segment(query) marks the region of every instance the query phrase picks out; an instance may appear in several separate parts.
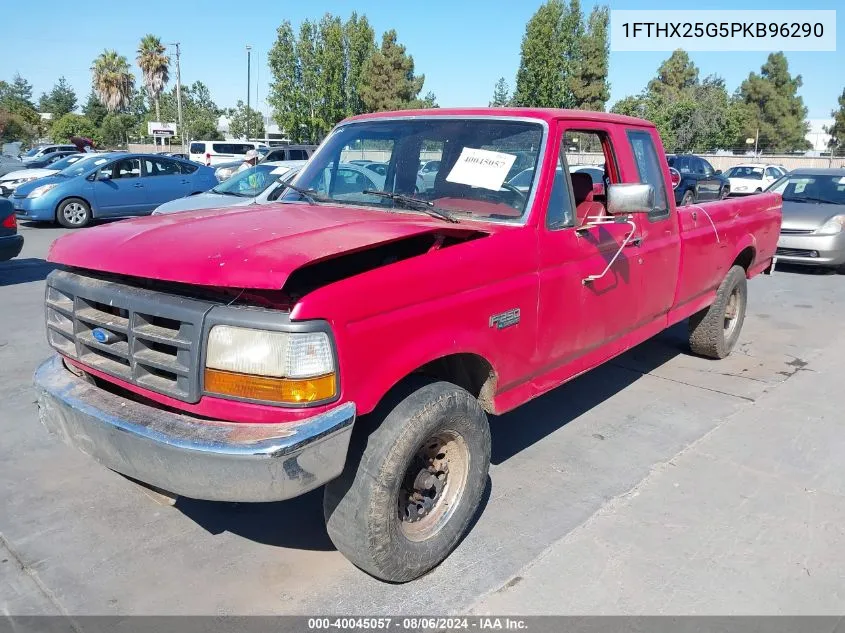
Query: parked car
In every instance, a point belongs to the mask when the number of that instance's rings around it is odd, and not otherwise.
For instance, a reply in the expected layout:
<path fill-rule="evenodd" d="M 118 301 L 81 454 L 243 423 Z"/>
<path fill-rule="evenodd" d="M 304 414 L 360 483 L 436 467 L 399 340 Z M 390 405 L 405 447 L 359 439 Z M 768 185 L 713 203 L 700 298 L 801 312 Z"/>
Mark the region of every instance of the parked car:
<path fill-rule="evenodd" d="M 728 169 L 724 174 L 729 180 L 731 195 L 747 195 L 761 192 L 774 182 L 786 174 L 787 170 L 777 165 L 754 163 L 748 163 L 734 166 Z"/>
<path fill-rule="evenodd" d="M 678 209 L 674 203 L 660 137 L 652 123 L 610 114 L 572 110 L 444 109 L 375 113 L 345 120 L 331 133 L 278 202 L 222 214 L 211 210 L 118 222 L 56 240 L 48 259 L 62 267 L 47 278 L 46 299 L 48 341 L 58 354 L 38 368 L 35 379 L 43 425 L 112 470 L 191 499 L 251 502 L 284 500 L 325 485 L 323 508 L 328 534 L 340 552 L 372 576 L 397 583 L 417 578 L 446 558 L 472 524 L 488 483 L 491 441 L 487 415 L 508 412 L 689 317 L 689 343 L 693 352 L 712 358 L 726 357 L 738 343 L 746 308 L 748 279 L 771 268 L 780 220 L 780 195 L 766 194 Z M 594 199 L 590 175 L 569 172 L 559 141 L 568 130 L 594 130 L 613 169 L 605 203 Z M 392 138 L 389 190 L 375 192 L 366 168 L 340 163 L 345 148 Z M 415 193 L 421 137 L 443 141 L 442 177 L 426 193 Z M 507 186 L 508 162 L 520 152 L 541 166 L 526 193 Z"/>
<path fill-rule="evenodd" d="M 728 196 L 730 192 L 730 183 L 720 170 L 714 169 L 710 163 L 704 159 L 693 155 L 668 155 L 667 160 L 670 168 L 675 169 L 680 176 L 679 181 L 674 190 L 676 204 L 684 206 L 699 202 L 722 199 Z"/>
<path fill-rule="evenodd" d="M 22 169 L 12 172 L 0 177 L 0 196 L 7 197 L 11 195 L 21 185 L 42 178 L 53 175 L 82 160 L 88 160 L 101 155 L 94 153 L 74 153 L 54 162 L 45 168 L 30 168 Z"/>
<path fill-rule="evenodd" d="M 14 171 L 23 169 L 27 166 L 19 159 L 7 156 L 0 156 L 0 176 L 1 176 Z"/>
<path fill-rule="evenodd" d="M 191 141 L 189 148 L 189 157 L 191 161 L 208 166 L 214 166 L 233 161 L 238 157 L 243 161 L 243 157 L 248 151 L 267 147 L 262 143 L 247 141 L 200 141 Z"/>
<path fill-rule="evenodd" d="M 79 150 L 74 144 L 46 144 L 34 147 L 22 155 L 21 160 L 26 164 L 39 160 L 48 154 L 61 151 L 74 152 L 78 152 Z"/>
<path fill-rule="evenodd" d="M 783 198 L 783 219 L 777 251 L 778 262 L 834 268 L 845 274 L 845 169 L 804 168 L 793 170 L 771 185 L 766 191 L 781 194 Z"/>
<path fill-rule="evenodd" d="M 191 210 L 222 208 L 266 203 L 276 200 L 284 189 L 284 183 L 290 182 L 307 161 L 277 161 L 266 163 L 260 163 L 251 169 L 242 171 L 205 192 L 185 198 L 181 198 L 162 204 L 153 211 L 153 215 L 165 214 Z"/>
<path fill-rule="evenodd" d="M 441 161 L 439 160 L 430 160 L 423 163 L 419 170 L 418 174 L 422 182 L 421 191 L 427 191 L 433 187 L 436 176 L 439 170 Z"/>
<path fill-rule="evenodd" d="M 122 217 L 150 214 L 156 207 L 165 202 L 208 190 L 217 183 L 212 169 L 195 163 L 154 155 L 152 154 L 99 154 L 94 160 L 81 161 L 52 176 L 19 186 L 11 198 L 19 218 L 37 221 L 57 222 L 67 228 L 78 228 L 88 225 L 93 218 Z"/>
<path fill-rule="evenodd" d="M 214 166 L 215 172 L 214 170 L 215 176 L 218 182 L 223 182 L 232 176 L 244 162 L 242 158 L 240 160 L 230 161 L 218 164 Z"/>
<path fill-rule="evenodd" d="M 18 234 L 15 212 L 10 200 L 0 199 L 0 261 L 5 261 L 16 257 L 21 251 L 24 243 L 24 239 L 22 235 Z"/>
<path fill-rule="evenodd" d="M 45 168 L 69 156 L 82 154 L 76 150 L 62 150 L 46 154 L 37 159 L 28 161 L 26 164 L 27 169 L 32 169 Z"/>
<path fill-rule="evenodd" d="M 270 147 L 267 152 L 263 154 L 260 162 L 297 161 L 307 161 L 316 149 L 316 145 L 285 145 L 283 146 Z"/>

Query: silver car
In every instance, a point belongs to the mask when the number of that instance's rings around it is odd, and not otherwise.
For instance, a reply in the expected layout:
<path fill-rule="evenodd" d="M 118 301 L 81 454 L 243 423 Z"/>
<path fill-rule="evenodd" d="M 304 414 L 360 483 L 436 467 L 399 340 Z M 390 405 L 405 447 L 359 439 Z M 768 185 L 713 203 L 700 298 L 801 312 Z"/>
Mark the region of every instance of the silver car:
<path fill-rule="evenodd" d="M 166 214 L 184 211 L 260 204 L 275 200 L 284 190 L 283 184 L 292 180 L 307 161 L 275 161 L 260 164 L 237 173 L 223 182 L 206 192 L 164 203 L 153 211 L 153 215 Z"/>
<path fill-rule="evenodd" d="M 779 262 L 836 268 L 841 272 L 845 272 L 845 169 L 808 169 L 793 170 L 771 185 L 766 191 L 783 194 L 783 217 L 776 255 Z"/>

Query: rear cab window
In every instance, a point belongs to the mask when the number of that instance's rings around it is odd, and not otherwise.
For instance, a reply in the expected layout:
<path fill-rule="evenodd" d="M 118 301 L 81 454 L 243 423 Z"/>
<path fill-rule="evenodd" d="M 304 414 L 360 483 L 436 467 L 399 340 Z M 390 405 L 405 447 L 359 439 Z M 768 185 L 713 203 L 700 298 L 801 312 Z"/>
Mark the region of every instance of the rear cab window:
<path fill-rule="evenodd" d="M 640 183 L 653 185 L 655 192 L 655 206 L 648 214 L 649 221 L 658 221 L 668 218 L 670 214 L 666 185 L 658 152 L 655 147 L 653 136 L 649 132 L 642 130 L 628 130 L 627 135 L 638 171 Z"/>

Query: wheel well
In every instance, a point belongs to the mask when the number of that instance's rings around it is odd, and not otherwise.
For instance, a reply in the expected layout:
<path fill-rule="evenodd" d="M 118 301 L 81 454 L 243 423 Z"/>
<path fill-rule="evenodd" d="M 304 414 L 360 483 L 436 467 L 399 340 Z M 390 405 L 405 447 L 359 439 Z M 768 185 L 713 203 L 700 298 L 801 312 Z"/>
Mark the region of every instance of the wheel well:
<path fill-rule="evenodd" d="M 93 218 L 94 212 L 93 207 L 90 202 L 86 199 L 80 196 L 66 196 L 57 203 L 54 210 L 54 219 L 57 219 L 59 210 L 62 204 L 68 200 L 73 199 L 77 199 L 82 201 L 88 206 Z"/>
<path fill-rule="evenodd" d="M 747 272 L 754 260 L 755 254 L 754 248 L 750 246 L 741 251 L 740 253 L 734 261 L 733 265 L 739 265 Z"/>
<path fill-rule="evenodd" d="M 413 374 L 421 374 L 458 385 L 476 397 L 483 409 L 489 413 L 493 413 L 493 398 L 496 386 L 496 375 L 494 369 L 488 361 L 479 355 L 468 353 L 461 353 L 442 357 L 428 363 L 416 370 Z"/>

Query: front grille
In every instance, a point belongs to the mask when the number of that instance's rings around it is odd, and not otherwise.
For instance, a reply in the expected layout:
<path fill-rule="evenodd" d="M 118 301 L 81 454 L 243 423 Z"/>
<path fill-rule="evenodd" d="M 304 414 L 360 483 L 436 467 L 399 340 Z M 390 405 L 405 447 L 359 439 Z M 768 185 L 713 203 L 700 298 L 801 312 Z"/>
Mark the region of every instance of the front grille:
<path fill-rule="evenodd" d="M 803 229 L 787 228 L 783 227 L 779 230 L 781 235 L 808 235 L 814 233 L 814 229 Z"/>
<path fill-rule="evenodd" d="M 782 248 L 776 248 L 776 256 L 799 257 L 818 257 L 818 252 L 816 251 L 804 249 Z"/>
<path fill-rule="evenodd" d="M 144 388 L 188 402 L 199 401 L 199 368 L 200 342 L 204 317 L 214 304 L 207 302 L 90 277 L 66 271 L 55 271 L 47 278 L 46 313 L 48 340 L 57 351 L 85 365 Z"/>

